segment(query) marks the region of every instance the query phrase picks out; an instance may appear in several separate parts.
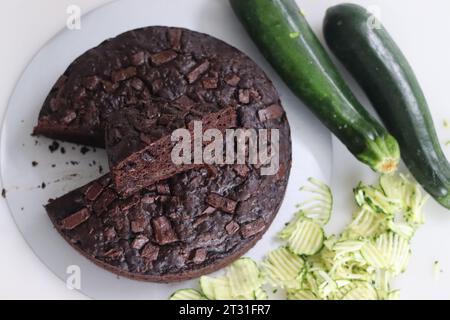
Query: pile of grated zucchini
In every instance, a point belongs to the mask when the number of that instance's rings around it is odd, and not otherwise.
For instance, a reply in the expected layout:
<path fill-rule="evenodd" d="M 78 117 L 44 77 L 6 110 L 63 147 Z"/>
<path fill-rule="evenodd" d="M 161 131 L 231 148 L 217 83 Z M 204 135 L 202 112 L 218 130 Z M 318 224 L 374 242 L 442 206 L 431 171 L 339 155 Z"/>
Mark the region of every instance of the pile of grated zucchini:
<path fill-rule="evenodd" d="M 377 185 L 367 186 L 361 184 L 354 189 L 355 199 L 358 207 L 351 222 L 340 236 L 326 236 L 323 228 L 329 221 L 332 210 L 332 195 L 329 187 L 318 180 L 310 179 L 310 186 L 301 189 L 312 194 L 311 199 L 300 205 L 294 219 L 280 232 L 279 237 L 285 244 L 279 248 L 269 253 L 259 267 L 256 262 L 248 258 L 241 258 L 228 267 L 224 276 L 216 277 L 204 276 L 200 278 L 200 290 L 186 289 L 176 291 L 169 299 L 176 300 L 194 300 L 203 299 L 222 300 L 251 299 L 258 300 L 269 299 L 265 289 L 283 289 L 288 300 L 386 300 L 399 298 L 399 291 L 391 288 L 391 280 L 406 270 L 411 252 L 410 241 L 419 226 L 425 222 L 422 210 L 428 196 L 423 196 L 419 186 L 402 175 L 392 176 L 381 176 Z"/>

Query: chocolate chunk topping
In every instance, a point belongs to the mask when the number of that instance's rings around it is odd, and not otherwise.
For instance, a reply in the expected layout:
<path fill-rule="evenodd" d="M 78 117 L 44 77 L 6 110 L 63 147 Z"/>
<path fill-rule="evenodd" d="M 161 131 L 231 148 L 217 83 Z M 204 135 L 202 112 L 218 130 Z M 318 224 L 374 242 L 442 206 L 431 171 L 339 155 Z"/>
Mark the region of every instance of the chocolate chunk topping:
<path fill-rule="evenodd" d="M 129 67 L 127 68 L 121 69 L 113 72 L 111 77 L 113 82 L 115 83 L 121 81 L 134 77 L 137 73 L 136 68 L 134 67 Z"/>
<path fill-rule="evenodd" d="M 234 213 L 236 208 L 237 202 L 233 200 L 226 198 L 214 193 L 208 195 L 206 202 L 213 207 L 219 209 L 223 211 L 231 214 Z"/>
<path fill-rule="evenodd" d="M 135 233 L 143 232 L 144 231 L 147 224 L 147 220 L 143 217 L 137 217 L 136 219 L 131 221 L 131 230 Z"/>
<path fill-rule="evenodd" d="M 88 187 L 85 193 L 85 196 L 87 200 L 91 201 L 95 201 L 102 192 L 104 188 L 100 183 L 96 182 L 94 182 Z"/>
<path fill-rule="evenodd" d="M 192 259 L 195 264 L 199 264 L 205 261 L 207 254 L 207 250 L 204 248 L 200 248 L 195 250 L 194 255 Z"/>
<path fill-rule="evenodd" d="M 109 227 L 104 230 L 103 234 L 106 241 L 111 241 L 115 239 L 117 235 L 115 230 L 114 227 Z"/>
<path fill-rule="evenodd" d="M 159 248 L 159 247 L 154 245 L 150 243 L 147 243 L 143 249 L 142 248 L 141 256 L 149 261 L 153 261 L 157 259 L 158 258 Z"/>
<path fill-rule="evenodd" d="M 139 79 L 135 78 L 131 81 L 131 85 L 135 90 L 140 91 L 144 89 L 144 83 Z"/>
<path fill-rule="evenodd" d="M 178 239 L 173 229 L 169 220 L 164 216 L 162 216 L 152 219 L 152 225 L 154 230 L 155 236 L 155 240 L 158 244 L 163 245 L 171 243 L 178 241 Z"/>
<path fill-rule="evenodd" d="M 126 211 L 130 209 L 140 203 L 140 198 L 136 195 L 135 195 L 123 200 L 123 201 L 120 205 L 120 207 L 122 211 Z"/>
<path fill-rule="evenodd" d="M 84 208 L 79 211 L 65 218 L 61 221 L 62 228 L 67 230 L 71 230 L 75 228 L 90 218 L 90 211 L 86 208 Z"/>
<path fill-rule="evenodd" d="M 150 55 L 150 59 L 152 62 L 154 64 L 158 66 L 166 63 L 171 61 L 176 58 L 177 54 L 172 50 L 168 50 L 166 51 L 162 51 L 158 53 L 155 53 Z"/>
<path fill-rule="evenodd" d="M 108 258 L 112 260 L 120 260 L 124 253 L 122 248 L 112 248 L 104 254 L 106 258 Z"/>
<path fill-rule="evenodd" d="M 243 104 L 248 104 L 250 101 L 250 91 L 247 89 L 243 89 L 239 90 L 239 102 Z"/>
<path fill-rule="evenodd" d="M 131 246 L 133 249 L 140 250 L 146 244 L 149 242 L 149 239 L 145 236 L 141 234 L 140 234 L 132 241 Z"/>
<path fill-rule="evenodd" d="M 106 210 L 107 210 L 108 205 L 112 203 L 117 197 L 116 193 L 113 191 L 108 189 L 102 193 L 98 199 L 94 202 L 93 206 L 93 210 L 97 213 L 101 213 Z"/>
<path fill-rule="evenodd" d="M 265 219 L 260 218 L 252 222 L 246 224 L 242 226 L 240 230 L 241 234 L 244 238 L 248 238 L 264 230 L 266 224 L 264 220 Z"/>
<path fill-rule="evenodd" d="M 234 234 L 238 231 L 240 227 L 239 224 L 234 221 L 231 221 L 231 222 L 227 224 L 225 228 L 228 234 Z"/>
<path fill-rule="evenodd" d="M 259 110 L 258 113 L 259 119 L 263 122 L 270 120 L 277 119 L 281 117 L 284 113 L 284 111 L 281 106 L 277 104 L 274 104 L 264 109 Z"/>
<path fill-rule="evenodd" d="M 191 84 L 197 80 L 200 76 L 208 70 L 210 65 L 209 61 L 204 61 L 198 65 L 188 74 L 187 79 L 188 77 L 188 82 Z"/>
<path fill-rule="evenodd" d="M 145 53 L 144 51 L 140 51 L 134 54 L 130 57 L 130 62 L 135 66 L 139 66 L 145 63 Z"/>
<path fill-rule="evenodd" d="M 158 183 L 156 186 L 158 194 L 165 195 L 170 195 L 170 189 L 168 184 L 166 183 Z"/>
<path fill-rule="evenodd" d="M 234 74 L 232 75 L 227 76 L 225 80 L 227 84 L 229 84 L 231 86 L 237 86 L 240 80 L 240 77 Z"/>
<path fill-rule="evenodd" d="M 168 35 L 170 46 L 171 44 L 172 49 L 176 50 L 180 50 L 181 46 L 181 44 L 182 30 L 177 28 L 170 28 L 168 31 Z"/>
<path fill-rule="evenodd" d="M 180 173 L 205 166 L 205 163 L 174 163 L 172 152 L 175 144 L 172 140 L 172 132 L 158 139 L 149 139 L 151 143 L 145 146 L 145 141 L 142 141 L 142 133 L 149 131 L 146 127 L 137 126 L 137 120 L 143 117 L 147 109 L 141 110 L 132 108 L 119 112 L 111 116 L 111 122 L 108 126 L 106 136 L 107 152 L 116 189 L 121 196 L 128 196 L 147 186 L 151 185 Z M 229 107 L 217 112 L 208 114 L 201 118 L 203 131 L 213 128 L 223 132 L 228 128 L 235 128 L 237 124 L 237 114 L 235 108 Z M 156 191 L 161 194 L 170 194 L 170 190 L 164 190 L 160 185 Z M 186 124 L 193 138 L 193 121 Z M 185 126 L 183 120 L 177 127 Z M 122 135 L 117 134 L 117 130 L 121 130 Z M 123 127 L 128 128 L 123 131 Z"/>
<path fill-rule="evenodd" d="M 243 164 L 237 164 L 233 166 L 234 171 L 240 176 L 242 177 L 246 177 L 249 173 L 250 169 L 247 165 Z"/>
<path fill-rule="evenodd" d="M 68 111 L 62 120 L 63 120 L 64 123 L 68 124 L 72 122 L 72 121 L 76 119 L 77 115 L 74 111 Z"/>

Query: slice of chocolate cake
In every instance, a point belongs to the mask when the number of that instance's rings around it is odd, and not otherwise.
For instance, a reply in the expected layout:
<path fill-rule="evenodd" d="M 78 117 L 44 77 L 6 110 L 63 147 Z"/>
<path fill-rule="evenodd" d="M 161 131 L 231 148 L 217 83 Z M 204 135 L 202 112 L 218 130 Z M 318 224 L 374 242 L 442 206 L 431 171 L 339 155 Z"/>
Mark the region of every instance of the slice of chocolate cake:
<path fill-rule="evenodd" d="M 190 158 L 191 162 L 178 164 L 172 160 L 172 150 L 177 145 L 178 141 L 172 139 L 171 133 L 157 140 L 148 132 L 154 129 L 151 119 L 151 114 L 147 108 L 128 108 L 117 112 L 111 117 L 106 130 L 106 145 L 112 177 L 116 191 L 122 196 L 129 196 L 144 188 L 182 172 L 204 166 L 204 163 L 193 163 L 191 154 Z M 237 128 L 237 116 L 234 108 L 230 107 L 215 113 L 208 113 L 198 120 L 202 127 L 200 134 L 210 129 L 216 129 L 225 135 L 225 129 Z M 184 120 L 185 126 L 174 118 L 172 125 L 178 123 L 179 128 L 189 128 L 191 150 L 194 150 L 194 129 L 193 120 L 187 124 L 187 120 L 193 117 L 188 117 L 189 113 L 184 112 L 180 115 L 174 115 L 179 119 Z M 160 113 L 157 111 L 158 118 L 161 119 Z M 147 123 L 149 127 L 142 124 Z"/>

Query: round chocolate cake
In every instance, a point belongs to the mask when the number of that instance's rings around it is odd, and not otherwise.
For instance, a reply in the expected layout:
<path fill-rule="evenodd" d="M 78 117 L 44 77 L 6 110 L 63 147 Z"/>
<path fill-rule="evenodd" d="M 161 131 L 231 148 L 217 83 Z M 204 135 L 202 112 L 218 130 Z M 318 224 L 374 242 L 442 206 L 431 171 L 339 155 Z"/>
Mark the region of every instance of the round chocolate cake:
<path fill-rule="evenodd" d="M 250 249 L 262 236 L 276 215 L 285 193 L 291 165 L 291 146 L 289 125 L 275 88 L 262 70 L 248 57 L 240 51 L 213 37 L 186 29 L 163 27 L 149 27 L 127 32 L 104 42 L 76 59 L 54 86 L 44 104 L 34 133 L 61 140 L 106 148 L 112 172 L 84 186 L 50 202 L 46 207 L 49 217 L 62 236 L 83 255 L 102 267 L 122 276 L 140 280 L 164 282 L 184 280 L 212 272 L 227 265 Z M 211 127 L 247 129 L 277 129 L 279 133 L 279 147 L 271 152 L 279 153 L 279 169 L 274 175 L 262 175 L 263 163 L 197 165 L 177 167 L 169 163 L 165 157 L 173 146 L 168 138 L 175 129 L 189 128 L 193 120 L 203 120 Z"/>

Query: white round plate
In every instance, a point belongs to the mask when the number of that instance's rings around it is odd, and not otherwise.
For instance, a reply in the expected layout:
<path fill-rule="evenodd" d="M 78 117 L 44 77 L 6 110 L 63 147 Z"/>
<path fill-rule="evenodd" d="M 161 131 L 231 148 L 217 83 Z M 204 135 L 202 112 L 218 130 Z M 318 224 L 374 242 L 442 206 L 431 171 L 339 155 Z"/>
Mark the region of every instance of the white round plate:
<path fill-rule="evenodd" d="M 224 0 L 123 0 L 113 2 L 81 17 L 81 30 L 63 30 L 41 49 L 32 60 L 22 75 L 11 97 L 3 125 L 1 139 L 1 174 L 9 208 L 19 229 L 34 252 L 48 268 L 64 281 L 68 278 L 68 266 L 79 266 L 81 271 L 81 292 L 90 297 L 98 299 L 166 299 L 175 289 L 197 286 L 196 280 L 172 284 L 161 284 L 140 282 L 118 277 L 98 267 L 80 255 L 66 243 L 54 229 L 43 207 L 49 198 L 55 198 L 100 176 L 99 165 L 107 169 L 106 157 L 103 150 L 81 154 L 80 147 L 66 143 L 60 144 L 66 149 L 64 154 L 59 150 L 51 154 L 48 147 L 53 141 L 42 137 L 36 138 L 30 135 L 36 122 L 39 110 L 52 85 L 73 59 L 108 38 L 131 29 L 152 25 L 163 25 L 184 27 L 213 35 L 237 47 L 254 59 L 274 81 L 279 91 L 289 118 L 292 132 L 293 164 L 288 188 L 283 204 L 275 221 L 263 238 L 247 255 L 258 260 L 273 247 L 278 246 L 274 236 L 292 216 L 296 205 L 303 198 L 298 189 L 310 175 L 329 183 L 331 163 L 331 136 L 322 126 L 290 92 L 258 52 Z M 32 161 L 36 161 L 38 165 L 32 167 Z"/>

